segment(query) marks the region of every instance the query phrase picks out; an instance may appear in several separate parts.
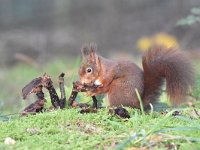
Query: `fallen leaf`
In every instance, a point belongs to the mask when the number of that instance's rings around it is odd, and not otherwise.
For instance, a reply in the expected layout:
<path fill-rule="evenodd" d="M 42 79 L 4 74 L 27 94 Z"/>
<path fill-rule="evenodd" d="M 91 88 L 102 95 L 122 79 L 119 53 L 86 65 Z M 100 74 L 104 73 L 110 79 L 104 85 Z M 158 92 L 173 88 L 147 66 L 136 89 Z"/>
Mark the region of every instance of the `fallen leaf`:
<path fill-rule="evenodd" d="M 31 134 L 33 135 L 34 134 L 38 134 L 40 131 L 40 129 L 36 128 L 27 128 L 26 131 Z"/>

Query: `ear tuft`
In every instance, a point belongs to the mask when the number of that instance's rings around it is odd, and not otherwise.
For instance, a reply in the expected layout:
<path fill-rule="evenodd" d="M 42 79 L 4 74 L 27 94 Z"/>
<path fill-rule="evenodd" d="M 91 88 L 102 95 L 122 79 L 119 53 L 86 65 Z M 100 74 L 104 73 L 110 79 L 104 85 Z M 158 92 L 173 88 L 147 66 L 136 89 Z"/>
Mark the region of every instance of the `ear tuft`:
<path fill-rule="evenodd" d="M 89 45 L 90 49 L 90 54 L 93 53 L 95 53 L 97 51 L 97 47 L 96 43 L 90 43 L 90 47 Z"/>
<path fill-rule="evenodd" d="M 86 44 L 84 44 L 81 49 L 82 54 L 83 58 L 88 56 L 90 54 L 90 50 L 88 45 Z"/>
<path fill-rule="evenodd" d="M 96 62 L 97 57 L 96 55 L 97 45 L 95 43 L 92 43 L 88 44 L 84 44 L 81 49 L 82 54 L 83 62 L 85 61 L 91 63 L 91 64 L 95 64 Z"/>
<path fill-rule="evenodd" d="M 96 54 L 95 54 L 97 49 L 97 45 L 94 43 L 90 43 L 90 63 L 96 63 Z"/>

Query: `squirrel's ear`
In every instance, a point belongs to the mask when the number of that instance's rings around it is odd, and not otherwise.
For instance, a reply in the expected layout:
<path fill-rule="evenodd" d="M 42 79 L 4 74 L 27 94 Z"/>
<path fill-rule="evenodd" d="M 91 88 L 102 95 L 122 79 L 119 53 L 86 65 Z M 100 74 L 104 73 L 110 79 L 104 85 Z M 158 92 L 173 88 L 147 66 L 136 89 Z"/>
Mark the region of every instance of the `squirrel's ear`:
<path fill-rule="evenodd" d="M 81 49 L 83 59 L 87 58 L 88 57 L 90 53 L 89 46 L 87 45 L 83 45 Z"/>
<path fill-rule="evenodd" d="M 97 49 L 97 45 L 95 43 L 91 43 L 90 46 L 90 61 L 91 63 L 95 63 L 96 61 L 96 55 L 95 54 Z"/>

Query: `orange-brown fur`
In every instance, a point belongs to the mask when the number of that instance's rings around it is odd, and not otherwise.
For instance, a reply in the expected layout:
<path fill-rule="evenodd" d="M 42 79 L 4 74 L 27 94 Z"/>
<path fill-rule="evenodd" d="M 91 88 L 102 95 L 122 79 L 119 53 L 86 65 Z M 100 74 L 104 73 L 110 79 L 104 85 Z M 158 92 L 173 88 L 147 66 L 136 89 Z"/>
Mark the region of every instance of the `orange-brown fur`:
<path fill-rule="evenodd" d="M 94 91 L 88 91 L 87 95 L 107 94 L 110 106 L 119 106 L 121 105 L 139 108 L 139 103 L 138 98 L 136 94 L 135 89 L 137 89 L 142 98 L 143 103 L 145 107 L 157 100 L 160 95 L 164 79 L 166 79 L 166 85 L 167 93 L 172 103 L 176 105 L 183 101 L 183 97 L 185 96 L 193 82 L 193 71 L 188 59 L 187 59 L 183 53 L 179 51 L 172 48 L 168 49 L 160 47 L 154 47 L 144 54 L 143 59 L 143 71 L 135 64 L 129 61 L 114 61 L 106 59 L 96 54 L 96 45 L 94 44 L 83 46 L 82 50 L 82 54 L 83 60 L 79 71 L 80 79 L 81 83 L 89 84 L 93 85 L 97 79 L 101 85 Z M 92 72 L 88 73 L 87 72 L 88 67 L 92 69 Z"/>

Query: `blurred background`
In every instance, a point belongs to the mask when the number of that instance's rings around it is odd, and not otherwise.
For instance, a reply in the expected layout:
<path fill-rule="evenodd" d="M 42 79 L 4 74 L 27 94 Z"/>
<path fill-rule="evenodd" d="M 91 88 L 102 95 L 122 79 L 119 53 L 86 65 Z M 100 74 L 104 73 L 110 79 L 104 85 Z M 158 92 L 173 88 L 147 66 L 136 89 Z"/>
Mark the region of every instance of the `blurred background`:
<path fill-rule="evenodd" d="M 192 59 L 200 59 L 200 8 L 200 0 L 147 0 L 81 0 L 11 0 L 0 0 L 0 83 L 1 87 L 0 94 L 0 113 L 7 112 L 20 112 L 24 106 L 31 102 L 32 97 L 27 101 L 22 101 L 21 94 L 21 90 L 25 85 L 34 78 L 42 75 L 46 72 L 52 77 L 55 85 L 57 88 L 57 77 L 62 72 L 66 72 L 66 85 L 70 86 L 73 80 L 77 80 L 77 72 L 80 61 L 80 48 L 82 44 L 95 41 L 98 45 L 98 53 L 107 57 L 119 59 L 131 59 L 140 65 L 140 58 L 141 52 L 147 49 L 153 44 L 161 44 L 167 46 L 175 46 L 185 50 Z"/>

